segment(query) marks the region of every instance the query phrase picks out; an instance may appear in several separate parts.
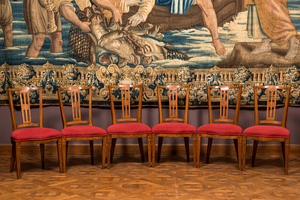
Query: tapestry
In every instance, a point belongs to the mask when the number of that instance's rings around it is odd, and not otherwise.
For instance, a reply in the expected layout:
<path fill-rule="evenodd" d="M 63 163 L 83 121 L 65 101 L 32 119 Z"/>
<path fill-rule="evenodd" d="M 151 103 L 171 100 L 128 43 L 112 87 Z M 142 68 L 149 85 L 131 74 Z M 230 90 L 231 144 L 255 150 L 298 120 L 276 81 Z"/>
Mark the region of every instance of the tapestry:
<path fill-rule="evenodd" d="M 75 85 L 88 85 L 93 87 L 93 104 L 103 106 L 109 105 L 108 86 L 120 84 L 144 84 L 143 97 L 144 105 L 157 105 L 157 85 L 190 84 L 190 107 L 207 106 L 207 85 L 243 85 L 241 106 L 253 105 L 253 85 L 291 85 L 290 105 L 300 105 L 300 68 L 299 37 L 297 33 L 300 29 L 300 6 L 297 0 L 256 1 L 248 0 L 177 0 L 162 1 L 158 0 L 112 0 L 108 1 L 86 0 L 0 0 L 0 24 L 2 28 L 0 32 L 0 105 L 8 104 L 7 89 L 22 86 L 37 86 L 43 88 L 44 104 L 57 104 L 57 88 Z"/>

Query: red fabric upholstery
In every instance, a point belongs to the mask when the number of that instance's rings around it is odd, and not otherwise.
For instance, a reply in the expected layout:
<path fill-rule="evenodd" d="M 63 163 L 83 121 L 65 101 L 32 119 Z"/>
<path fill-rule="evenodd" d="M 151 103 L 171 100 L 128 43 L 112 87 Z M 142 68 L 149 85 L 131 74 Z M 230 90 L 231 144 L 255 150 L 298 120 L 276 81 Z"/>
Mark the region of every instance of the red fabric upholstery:
<path fill-rule="evenodd" d="M 164 122 L 166 123 L 161 123 L 156 125 L 152 128 L 152 132 L 155 133 L 160 133 L 181 134 L 190 133 L 194 133 L 196 132 L 196 128 L 193 126 L 189 124 L 183 123 L 172 123 Z"/>
<path fill-rule="evenodd" d="M 62 137 L 92 137 L 101 136 L 105 136 L 107 135 L 105 130 L 101 128 L 93 126 L 87 125 L 82 125 L 78 126 L 70 126 L 65 128 L 60 132 L 62 133 Z"/>
<path fill-rule="evenodd" d="M 125 135 L 138 134 L 150 134 L 151 132 L 151 128 L 148 126 L 144 124 L 140 123 L 132 122 L 134 123 L 122 123 L 114 124 L 108 127 L 107 130 L 107 134 L 121 134 Z"/>
<path fill-rule="evenodd" d="M 290 131 L 287 129 L 283 127 L 279 126 L 261 125 L 257 125 L 248 128 L 243 131 L 243 135 L 247 136 L 264 137 L 289 138 L 290 136 Z"/>
<path fill-rule="evenodd" d="M 242 128 L 236 125 L 232 124 L 219 123 L 216 123 L 212 124 L 207 124 L 202 126 L 197 129 L 197 133 L 211 134 L 216 135 L 242 135 Z"/>
<path fill-rule="evenodd" d="M 26 128 L 18 129 L 12 132 L 11 135 L 11 140 L 16 142 L 29 141 L 47 140 L 50 139 L 61 137 L 61 135 L 60 131 L 50 128 L 43 128 L 37 127 L 35 128 Z"/>

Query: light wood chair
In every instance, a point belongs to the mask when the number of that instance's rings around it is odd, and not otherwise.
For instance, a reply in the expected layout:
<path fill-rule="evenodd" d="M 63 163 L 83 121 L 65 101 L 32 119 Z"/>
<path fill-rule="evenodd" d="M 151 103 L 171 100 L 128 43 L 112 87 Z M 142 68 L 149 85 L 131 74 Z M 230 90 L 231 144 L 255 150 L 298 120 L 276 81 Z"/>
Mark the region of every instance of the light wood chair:
<path fill-rule="evenodd" d="M 89 141 L 90 145 L 91 164 L 94 164 L 94 140 L 102 140 L 102 168 L 105 168 L 106 149 L 106 145 L 107 135 L 105 130 L 99 127 L 93 126 L 92 121 L 92 86 L 74 86 L 72 87 L 58 88 L 58 96 L 61 113 L 63 128 L 61 131 L 62 135 L 62 145 L 63 165 L 63 169 L 64 173 L 66 172 L 67 154 L 68 145 L 69 141 Z M 81 108 L 81 104 L 82 95 L 87 93 L 88 95 L 88 120 L 82 120 Z M 72 110 L 72 119 L 67 121 L 64 107 L 71 104 Z M 70 103 L 63 103 L 63 96 L 70 99 Z"/>
<path fill-rule="evenodd" d="M 142 105 L 143 89 L 143 85 L 118 85 L 114 86 L 109 86 L 109 91 L 111 108 L 112 118 L 112 125 L 107 128 L 108 140 L 108 167 L 110 167 L 110 162 L 112 162 L 117 138 L 138 138 L 139 145 L 141 158 L 144 163 L 144 158 L 143 143 L 142 138 L 147 138 L 148 148 L 148 154 L 149 166 L 151 166 L 151 128 L 148 126 L 142 123 Z M 138 93 L 138 103 L 137 107 L 138 111 L 138 115 L 136 119 L 132 117 L 131 107 L 134 107 L 131 104 L 131 95 L 133 91 Z M 114 94 L 121 99 L 121 107 L 122 115 L 117 119 L 117 101 L 118 99 L 114 98 Z"/>
<path fill-rule="evenodd" d="M 246 144 L 247 140 L 254 140 L 253 147 L 252 162 L 252 166 L 254 166 L 255 159 L 258 145 L 258 141 L 274 141 L 281 142 L 282 149 L 285 166 L 285 173 L 288 174 L 289 149 L 290 141 L 290 131 L 286 127 L 290 95 L 290 87 L 274 86 L 254 86 L 254 112 L 255 122 L 254 126 L 248 128 L 243 131 L 243 169 L 245 169 L 246 149 Z M 279 93 L 281 93 L 281 97 L 284 97 L 285 100 L 284 105 L 284 111 L 281 120 L 279 120 L 276 117 L 277 101 L 280 97 Z M 265 107 L 266 113 L 266 119 L 259 119 L 259 107 Z M 263 106 L 260 105 L 260 102 L 267 103 Z M 265 94 L 267 98 L 262 98 Z M 284 95 L 284 90 L 286 92 Z M 260 98 L 258 96 L 258 95 L 262 97 Z"/>
<path fill-rule="evenodd" d="M 163 137 L 182 137 L 184 138 L 187 160 L 189 163 L 189 137 L 192 137 L 193 141 L 193 146 L 194 164 L 196 167 L 196 128 L 188 123 L 189 97 L 189 85 L 168 85 L 166 86 L 158 85 L 157 88 L 158 103 L 159 113 L 159 124 L 155 125 L 152 129 L 152 165 L 154 168 L 155 162 L 155 153 L 156 137 L 158 137 L 158 147 L 157 160 L 159 163 L 160 159 L 163 141 Z M 162 94 L 165 92 L 162 90 L 168 90 L 167 101 L 169 108 L 169 115 L 165 117 L 163 115 L 163 103 Z M 182 99 L 184 103 L 184 116 L 180 117 L 178 113 L 179 93 L 182 93 L 186 96 Z"/>
<path fill-rule="evenodd" d="M 233 139 L 238 160 L 239 166 L 239 170 L 243 169 L 242 168 L 242 128 L 238 124 L 242 86 L 226 86 L 222 85 L 220 86 L 208 86 L 207 91 L 208 102 L 209 124 L 201 126 L 197 129 L 197 167 L 201 166 L 200 165 L 200 161 L 201 137 L 208 137 L 208 143 L 207 150 L 206 163 L 209 163 L 210 154 L 213 140 L 214 138 L 227 139 Z M 229 117 L 229 111 L 230 99 L 235 99 L 232 106 L 233 107 L 234 115 L 231 117 Z M 213 107 L 219 108 L 219 115 L 213 115 Z M 236 96 L 233 95 L 236 94 Z"/>
<path fill-rule="evenodd" d="M 14 168 L 14 164 L 16 161 L 17 173 L 17 178 L 20 179 L 21 177 L 21 145 L 28 144 L 40 144 L 41 160 L 42 168 L 45 169 L 44 159 L 45 143 L 57 142 L 57 147 L 59 166 L 59 172 L 63 171 L 62 170 L 61 147 L 61 135 L 60 131 L 51 128 L 47 128 L 43 127 L 43 109 L 42 88 L 32 87 L 20 87 L 12 89 L 8 89 L 8 97 L 10 110 L 11 114 L 12 128 L 13 132 L 11 133 L 12 151 L 11 159 L 10 172 L 12 172 Z M 32 122 L 32 106 L 36 106 L 37 104 L 32 103 L 32 96 L 38 97 L 39 118 L 39 122 Z M 14 107 L 13 94 L 15 97 L 19 97 L 19 106 L 21 107 L 21 111 L 18 113 L 22 115 L 22 123 L 17 124 L 16 115 Z M 36 101 L 36 98 L 33 100 Z"/>

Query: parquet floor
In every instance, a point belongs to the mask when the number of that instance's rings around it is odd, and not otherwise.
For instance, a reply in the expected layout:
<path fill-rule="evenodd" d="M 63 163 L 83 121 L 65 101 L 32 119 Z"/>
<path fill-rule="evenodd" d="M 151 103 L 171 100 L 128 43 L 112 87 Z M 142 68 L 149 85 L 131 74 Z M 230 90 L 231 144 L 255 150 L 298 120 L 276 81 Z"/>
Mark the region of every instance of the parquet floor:
<path fill-rule="evenodd" d="M 179 199 L 189 200 L 212 199 L 254 199 L 258 200 L 263 199 L 300 199 L 300 156 L 291 155 L 290 160 L 289 175 L 285 175 L 282 158 L 278 156 L 265 156 L 257 155 L 256 166 L 252 168 L 248 158 L 245 172 L 237 170 L 237 162 L 235 156 L 220 156 L 212 155 L 210 164 L 205 164 L 202 156 L 200 168 L 193 168 L 193 162 L 187 163 L 184 156 L 162 156 L 161 162 L 157 164 L 155 168 L 149 168 L 147 162 L 141 163 L 138 155 L 134 156 L 124 156 L 120 157 L 116 156 L 111 168 L 102 170 L 100 167 L 100 157 L 96 157 L 97 161 L 94 166 L 90 165 L 90 160 L 89 156 L 69 155 L 68 160 L 67 173 L 63 174 L 58 173 L 57 160 L 56 156 L 46 156 L 46 169 L 41 169 L 39 156 L 30 156 L 26 155 L 22 156 L 22 179 L 16 180 L 16 172 L 9 173 L 9 168 L 10 156 L 0 156 L 0 200 L 37 199 L 58 199 L 62 200 L 71 199 L 103 199 L 107 200 L 114 199 L 142 200 Z"/>

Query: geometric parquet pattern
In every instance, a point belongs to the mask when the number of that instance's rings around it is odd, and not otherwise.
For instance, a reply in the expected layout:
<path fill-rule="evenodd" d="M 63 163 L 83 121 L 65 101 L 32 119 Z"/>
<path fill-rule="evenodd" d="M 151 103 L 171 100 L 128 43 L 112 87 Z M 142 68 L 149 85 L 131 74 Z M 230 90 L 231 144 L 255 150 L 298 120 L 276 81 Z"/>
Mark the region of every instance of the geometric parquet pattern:
<path fill-rule="evenodd" d="M 255 167 L 251 167 L 250 162 L 250 156 L 247 160 L 245 171 L 239 171 L 236 156 L 220 155 L 211 155 L 210 164 L 205 164 L 205 156 L 202 156 L 200 168 L 193 168 L 193 162 L 187 163 L 183 155 L 170 156 L 166 155 L 162 155 L 160 163 L 156 163 L 155 168 L 148 168 L 148 162 L 141 163 L 139 155 L 117 157 L 119 156 L 115 155 L 114 160 L 110 169 L 100 169 L 100 163 L 101 157 L 95 156 L 95 165 L 90 165 L 90 157 L 87 155 L 72 155 L 68 156 L 67 173 L 63 174 L 58 172 L 57 157 L 53 156 L 46 156 L 45 161 L 45 169 L 41 169 L 40 158 L 38 155 L 21 155 L 21 161 L 22 168 L 21 175 L 21 179 L 16 180 L 16 172 L 9 173 L 10 155 L 0 156 L 0 199 L 5 200 L 60 199 L 58 200 L 89 199 L 98 199 L 155 200 L 175 199 L 190 200 L 213 199 L 251 199 L 255 200 L 266 199 L 300 199 L 300 155 L 290 155 L 289 166 L 289 175 L 285 175 L 282 157 L 276 156 L 257 155 Z"/>

